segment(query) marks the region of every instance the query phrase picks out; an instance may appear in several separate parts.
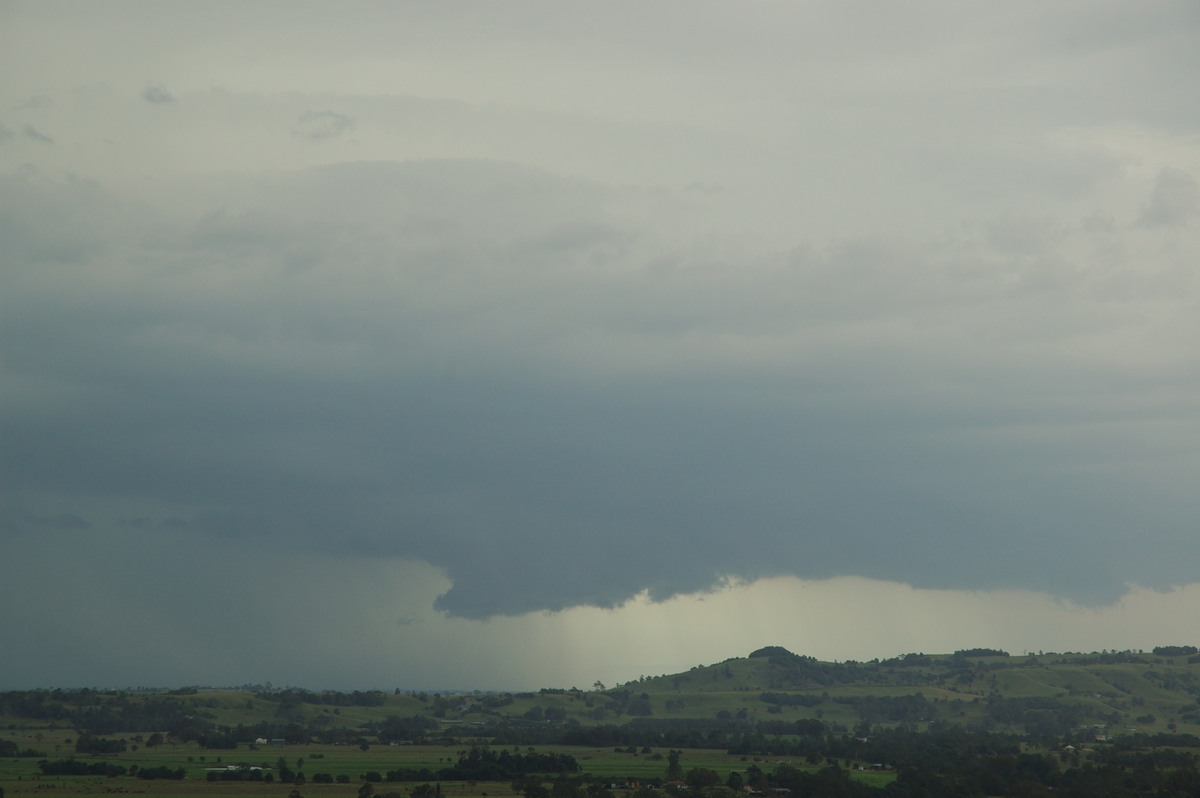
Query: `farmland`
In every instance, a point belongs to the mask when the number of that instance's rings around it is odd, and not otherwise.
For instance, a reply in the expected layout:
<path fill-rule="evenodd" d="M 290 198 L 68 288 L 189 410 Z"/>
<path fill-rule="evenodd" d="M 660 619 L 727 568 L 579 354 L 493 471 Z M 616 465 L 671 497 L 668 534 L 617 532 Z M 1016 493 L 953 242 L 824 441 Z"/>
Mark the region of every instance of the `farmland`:
<path fill-rule="evenodd" d="M 979 649 L 947 655 L 908 654 L 869 662 L 825 663 L 770 646 L 743 657 L 610 687 L 548 688 L 525 692 L 314 691 L 258 685 L 228 688 L 34 690 L 0 694 L 0 786 L 5 797 L 124 793 L 154 795 L 349 795 L 370 793 L 418 798 L 523 794 L 527 798 L 603 798 L 635 794 L 650 798 L 649 788 L 714 796 L 739 790 L 808 789 L 876 791 L 895 781 L 906 763 L 920 762 L 925 746 L 968 746 L 974 757 L 1037 757 L 1043 783 L 1105 761 L 1123 762 L 1121 751 L 1156 750 L 1164 776 L 1195 772 L 1195 745 L 1200 743 L 1200 664 L 1192 648 L 1163 648 L 1153 652 L 1045 653 L 1018 655 Z"/>
<path fill-rule="evenodd" d="M 27 794 L 48 795 L 105 792 L 119 784 L 123 792 L 149 794 L 262 795 L 287 795 L 278 782 L 280 758 L 297 774 L 304 773 L 304 794 L 354 794 L 345 784 L 360 785 L 368 774 L 384 775 L 401 769 L 437 771 L 457 761 L 462 748 L 455 745 L 372 746 L 362 751 L 359 746 L 308 744 L 271 745 L 217 753 L 192 744 L 175 744 L 113 755 L 88 757 L 89 761 L 118 763 L 126 767 L 184 769 L 184 780 L 141 780 L 95 776 L 65 777 L 42 776 L 34 758 L 0 759 L 0 784 L 6 788 L 6 797 Z M 571 746 L 541 746 L 540 752 L 565 754 L 576 758 L 583 772 L 578 775 L 622 783 L 661 780 L 666 770 L 665 750 L 643 754 L 616 753 L 612 750 Z M 683 756 L 689 767 L 706 767 L 725 773 L 746 766 L 742 759 L 722 751 L 690 750 Z M 207 782 L 208 772 L 237 765 L 258 766 L 275 775 L 270 782 Z M 442 782 L 443 796 L 478 796 L 512 792 L 507 782 L 499 786 L 467 780 Z M 10 736 L 23 746 L 47 745 L 45 734 Z M 49 746 L 52 757 L 71 755 L 65 741 Z M 333 775 L 334 784 L 313 783 L 314 774 Z M 380 793 L 397 786 L 379 782 Z"/>

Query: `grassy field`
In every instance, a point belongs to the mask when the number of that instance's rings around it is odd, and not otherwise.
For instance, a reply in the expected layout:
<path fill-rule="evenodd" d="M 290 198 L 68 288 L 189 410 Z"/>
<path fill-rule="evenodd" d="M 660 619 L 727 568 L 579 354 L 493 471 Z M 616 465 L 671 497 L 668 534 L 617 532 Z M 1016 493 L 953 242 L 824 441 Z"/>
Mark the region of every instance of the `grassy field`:
<path fill-rule="evenodd" d="M 365 752 L 354 746 L 296 745 L 261 746 L 257 751 L 243 749 L 219 753 L 189 745 L 167 745 L 118 754 L 77 756 L 63 742 L 56 753 L 44 732 L 9 733 L 1 735 L 25 746 L 40 746 L 50 760 L 72 758 L 87 762 L 105 762 L 126 766 L 184 768 L 185 780 L 143 780 L 131 777 L 63 776 L 42 776 L 34 758 L 0 759 L 0 782 L 5 798 L 20 796 L 56 796 L 102 794 L 243 796 L 287 796 L 293 784 L 244 782 L 207 782 L 207 769 L 238 763 L 273 768 L 282 756 L 290 768 L 306 774 L 324 773 L 348 777 L 350 783 L 320 784 L 308 782 L 299 788 L 303 795 L 356 795 L 363 774 L 405 768 L 434 770 L 452 765 L 464 749 L 460 746 L 372 746 Z M 628 754 L 611 749 L 564 746 L 538 746 L 537 751 L 569 754 L 578 761 L 582 774 L 618 784 L 665 778 L 667 749 L 652 749 L 651 753 Z M 766 759 L 734 756 L 718 750 L 690 749 L 683 752 L 681 763 L 685 771 L 696 767 L 716 770 L 724 779 L 733 771 L 743 772 L 753 764 L 767 771 L 784 762 L 799 768 L 809 767 L 795 758 Z M 442 782 L 445 798 L 477 798 L 513 795 L 509 783 L 467 782 Z M 384 783 L 375 783 L 375 793 L 407 792 L 415 783 Z M 865 772 L 854 774 L 869 783 L 886 783 L 891 774 Z"/>

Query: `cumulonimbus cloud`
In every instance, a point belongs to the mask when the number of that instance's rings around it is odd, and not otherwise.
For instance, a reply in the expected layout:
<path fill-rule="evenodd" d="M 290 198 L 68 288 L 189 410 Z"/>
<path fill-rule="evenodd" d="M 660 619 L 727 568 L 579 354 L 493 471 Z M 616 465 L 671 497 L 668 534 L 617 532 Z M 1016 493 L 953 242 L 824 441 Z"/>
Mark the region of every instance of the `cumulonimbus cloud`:
<path fill-rule="evenodd" d="M 624 205 L 636 195 L 519 166 L 484 160 L 349 164 L 273 175 L 229 186 L 223 211 L 156 220 L 124 212 L 65 252 L 52 231 L 120 207 L 90 186 L 6 184 L 49 213 L 25 214 L 8 254 L 14 272 L 4 314 L 23 331 L 10 345 L 9 376 L 28 390 L 6 404 L 5 449 L 22 467 L 10 490 L 27 518 L 53 517 L 37 497 L 58 496 L 55 510 L 102 529 L 105 511 L 85 497 L 108 494 L 148 527 L 342 556 L 418 559 L 440 567 L 452 581 L 437 607 L 470 618 L 583 605 L 614 606 L 644 591 L 656 599 L 704 589 L 728 577 L 860 575 L 938 587 L 1025 587 L 1096 602 L 1116 597 L 1129 582 L 1164 586 L 1186 581 L 1194 490 L 1177 465 L 1196 418 L 1167 411 L 1178 392 L 1196 388 L 1180 370 L 1199 331 L 1183 306 L 1195 280 L 1159 264 L 1177 286 L 1129 281 L 1164 257 L 1151 240 L 1120 264 L 1057 263 L 1048 253 L 1085 251 L 1107 233 L 1063 225 L 1013 246 L 996 224 L 966 242 L 845 239 L 736 262 L 698 261 L 650 235 Z M 104 290 L 118 261 L 126 290 Z"/>

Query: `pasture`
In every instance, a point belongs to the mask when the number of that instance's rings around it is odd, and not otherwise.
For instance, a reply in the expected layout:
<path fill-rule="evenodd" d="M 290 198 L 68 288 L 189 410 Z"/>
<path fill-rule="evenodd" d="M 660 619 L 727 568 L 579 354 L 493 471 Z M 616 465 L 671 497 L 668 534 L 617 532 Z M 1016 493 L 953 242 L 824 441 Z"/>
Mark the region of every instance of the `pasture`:
<path fill-rule="evenodd" d="M 295 788 L 304 796 L 355 796 L 366 774 L 405 769 L 434 771 L 453 765 L 465 749 L 463 745 L 372 745 L 365 751 L 356 746 L 308 744 L 263 745 L 226 751 L 205 750 L 193 744 L 169 744 L 116 754 L 78 755 L 66 741 L 74 736 L 69 730 L 0 732 L 0 738 L 13 740 L 23 749 L 29 747 L 44 751 L 49 761 L 72 758 L 85 763 L 104 762 L 125 767 L 183 769 L 186 775 L 183 780 L 160 779 L 146 780 L 128 776 L 43 776 L 38 768 L 38 758 L 0 758 L 0 785 L 6 798 L 122 794 L 156 796 L 210 796 L 226 798 L 269 795 L 284 798 Z M 536 747 L 537 752 L 568 754 L 576 759 L 581 769 L 576 775 L 618 785 L 614 792 L 619 796 L 631 792 L 622 785 L 665 779 L 668 749 L 652 749 L 650 753 L 618 751 L 614 749 L 553 745 Z M 686 749 L 681 756 L 682 769 L 705 768 L 718 772 L 724 780 L 733 771 L 744 773 L 752 764 L 768 772 L 782 762 L 801 768 L 809 766 L 795 758 L 766 759 L 731 755 L 722 750 Z M 275 775 L 281 757 L 292 770 L 305 774 L 304 784 L 273 782 L 208 782 L 208 770 L 238 764 L 262 767 Z M 444 782 L 440 782 L 443 798 L 481 798 L 516 795 L 508 782 Z M 404 794 L 421 782 L 383 782 L 372 783 L 376 796 L 392 792 Z M 862 772 L 855 776 L 871 783 L 891 779 L 889 774 Z M 313 783 L 315 773 L 345 777 L 344 783 Z M 522 753 L 529 747 L 515 747 Z"/>

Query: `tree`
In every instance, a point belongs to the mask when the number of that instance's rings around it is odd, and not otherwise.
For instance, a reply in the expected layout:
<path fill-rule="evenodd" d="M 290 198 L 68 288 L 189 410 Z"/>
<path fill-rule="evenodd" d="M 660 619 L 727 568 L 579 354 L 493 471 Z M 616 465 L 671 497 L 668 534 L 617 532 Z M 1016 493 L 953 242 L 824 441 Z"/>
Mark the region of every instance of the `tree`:
<path fill-rule="evenodd" d="M 706 768 L 695 768 L 688 771 L 686 777 L 686 781 L 689 786 L 697 790 L 702 790 L 706 788 L 715 786 L 721 783 L 720 775 L 714 770 Z"/>
<path fill-rule="evenodd" d="M 667 780 L 673 781 L 682 779 L 683 775 L 683 771 L 679 761 L 683 751 L 671 749 L 668 754 Z"/>
<path fill-rule="evenodd" d="M 651 699 L 648 693 L 643 693 L 638 696 L 630 698 L 625 708 L 626 712 L 631 715 L 642 716 L 648 716 L 653 714 Z"/>
<path fill-rule="evenodd" d="M 551 794 L 552 798 L 580 798 L 581 791 L 578 785 L 563 777 L 553 782 L 551 789 Z"/>
<path fill-rule="evenodd" d="M 544 787 L 541 778 L 531 777 L 514 780 L 511 785 L 513 792 L 521 793 L 526 798 L 550 798 L 550 791 Z"/>

